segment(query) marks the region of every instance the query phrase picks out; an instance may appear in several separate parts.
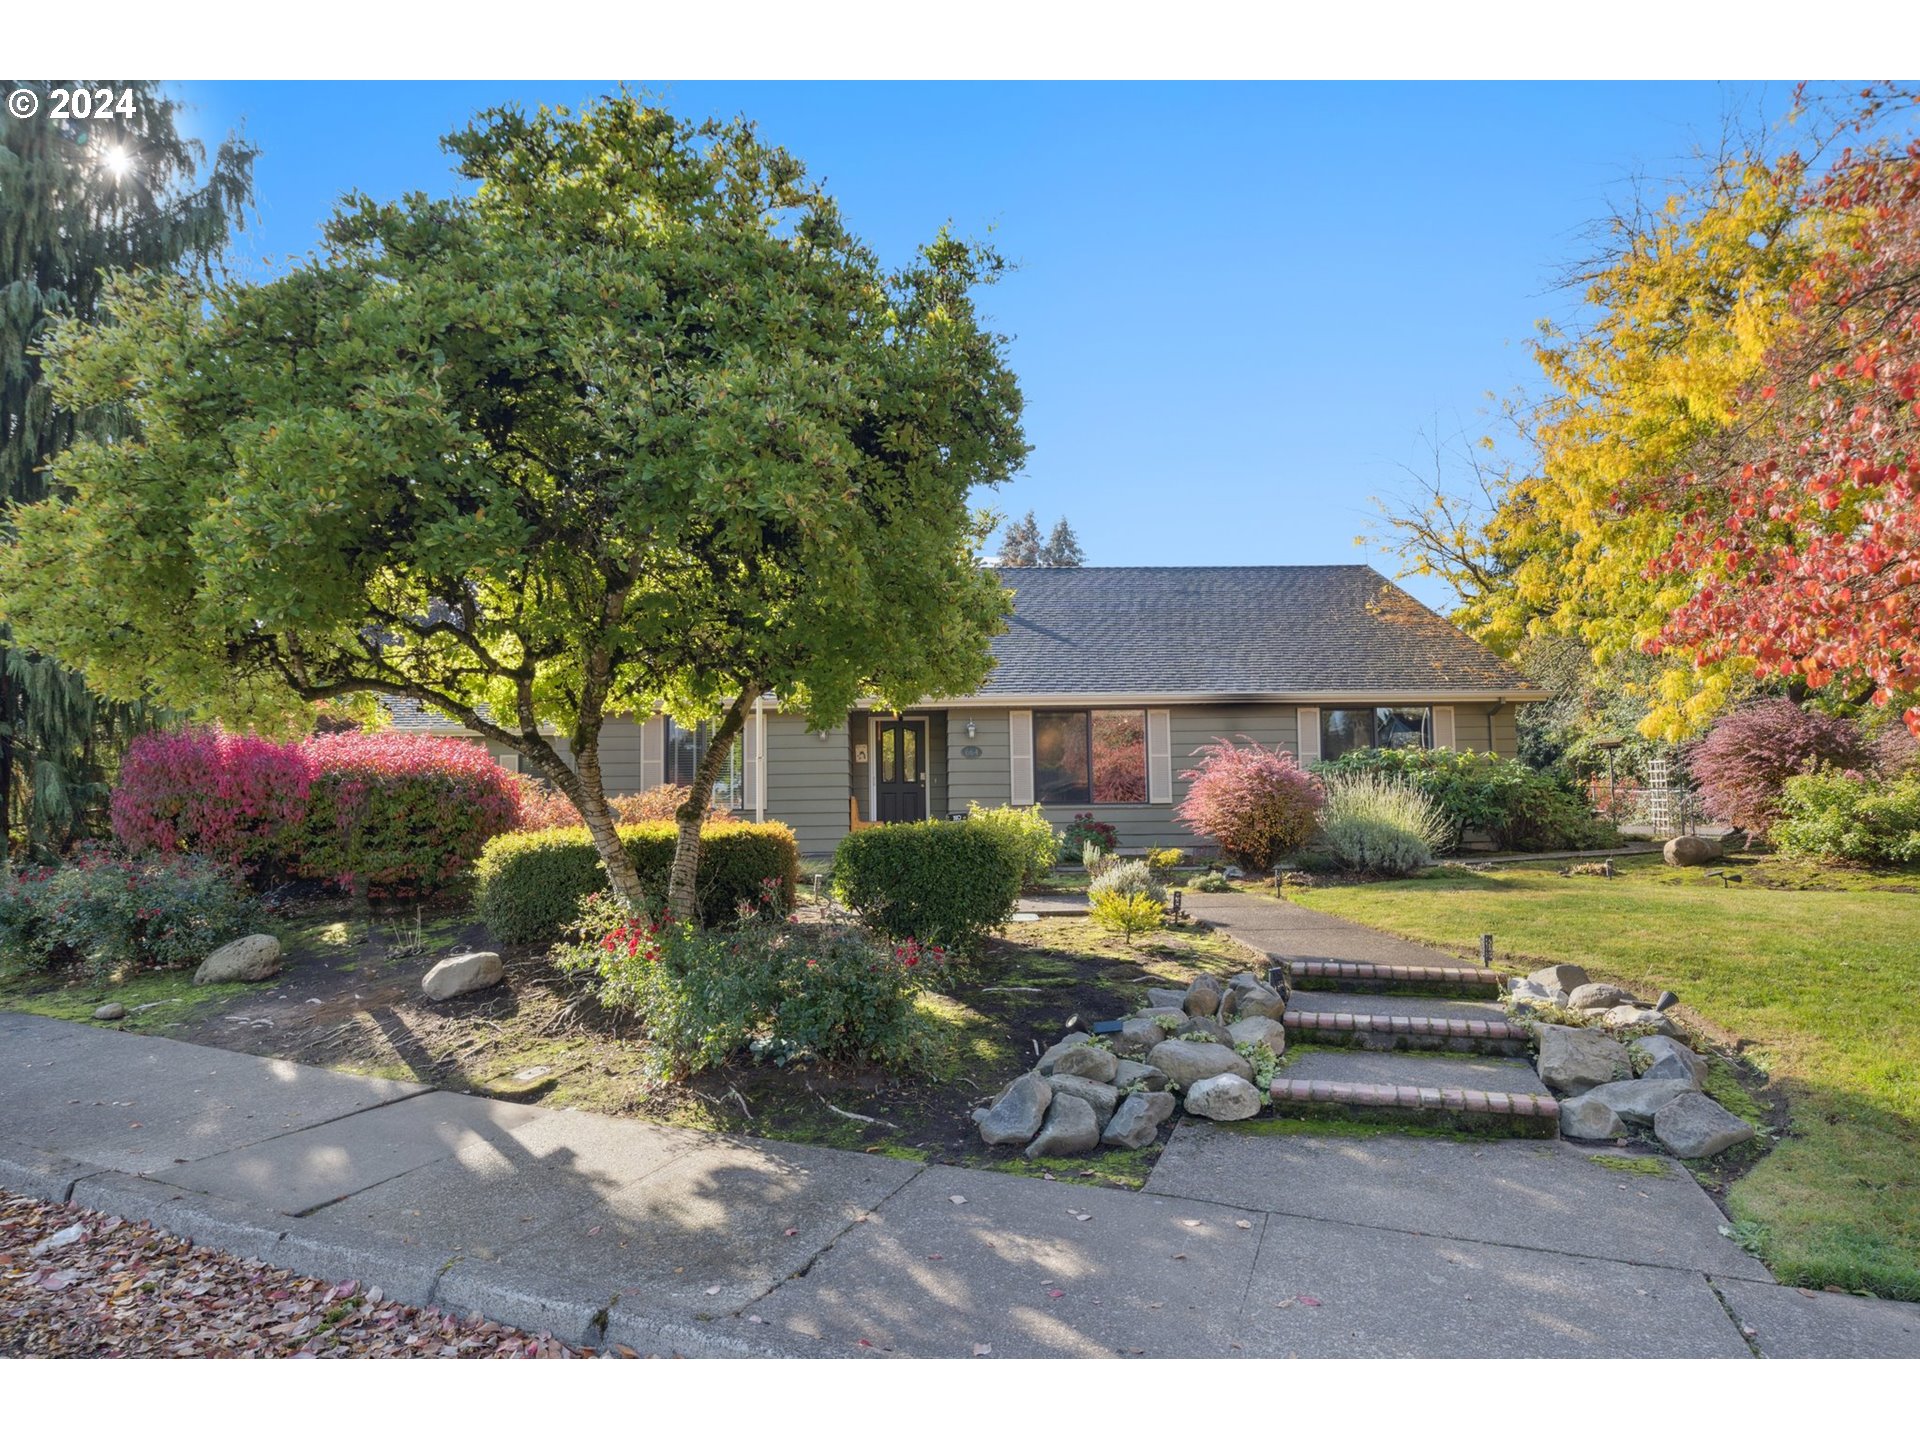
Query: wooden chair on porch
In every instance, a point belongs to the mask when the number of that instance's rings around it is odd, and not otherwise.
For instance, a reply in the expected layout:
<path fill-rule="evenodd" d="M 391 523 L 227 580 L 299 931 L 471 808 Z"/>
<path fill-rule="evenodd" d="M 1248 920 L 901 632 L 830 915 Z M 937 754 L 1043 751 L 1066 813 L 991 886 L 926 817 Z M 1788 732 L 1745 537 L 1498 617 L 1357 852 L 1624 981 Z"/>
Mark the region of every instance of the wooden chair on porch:
<path fill-rule="evenodd" d="M 857 797 L 849 794 L 849 814 L 850 830 L 856 831 L 872 827 L 880 822 L 860 819 Z"/>

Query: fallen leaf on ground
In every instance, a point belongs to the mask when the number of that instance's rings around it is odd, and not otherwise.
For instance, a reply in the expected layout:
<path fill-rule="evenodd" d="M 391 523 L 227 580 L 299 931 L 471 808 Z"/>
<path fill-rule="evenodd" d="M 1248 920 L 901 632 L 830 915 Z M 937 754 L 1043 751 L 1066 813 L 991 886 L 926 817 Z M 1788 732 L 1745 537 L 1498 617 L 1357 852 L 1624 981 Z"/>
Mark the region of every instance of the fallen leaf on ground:
<path fill-rule="evenodd" d="M 1252 1222 L 1243 1219 L 1241 1220 L 1235 1220 L 1236 1228 L 1247 1229 L 1252 1229 Z"/>
<path fill-rule="evenodd" d="M 993 1346 L 989 1343 L 975 1343 L 972 1347 L 972 1356 L 977 1357 L 991 1356 Z"/>
<path fill-rule="evenodd" d="M 956 1204 L 962 1204 L 966 1203 L 965 1197 L 958 1194 L 954 1194 L 949 1196 L 951 1203 Z"/>

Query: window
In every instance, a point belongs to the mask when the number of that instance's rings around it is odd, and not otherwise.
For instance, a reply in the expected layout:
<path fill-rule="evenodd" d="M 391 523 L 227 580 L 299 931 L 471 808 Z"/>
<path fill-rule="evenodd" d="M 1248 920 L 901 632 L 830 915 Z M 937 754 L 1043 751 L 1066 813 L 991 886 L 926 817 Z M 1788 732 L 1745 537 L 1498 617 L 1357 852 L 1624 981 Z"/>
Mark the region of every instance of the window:
<path fill-rule="evenodd" d="M 683 728 L 668 717 L 665 726 L 665 761 L 663 775 L 665 784 L 691 787 L 701 758 L 710 742 L 712 727 L 705 722 L 692 729 Z M 738 810 L 743 804 L 744 748 L 740 737 L 736 737 L 715 781 L 713 793 L 716 806 Z"/>
<path fill-rule="evenodd" d="M 1144 710 L 1098 710 L 1090 711 L 1035 711 L 1033 717 L 1034 797 L 1039 804 L 1139 804 L 1147 799 L 1146 714 Z"/>
<path fill-rule="evenodd" d="M 1432 720 L 1430 707 L 1368 707 L 1364 708 L 1322 708 L 1321 713 L 1321 759 L 1332 760 L 1351 750 L 1367 748 L 1432 748 Z"/>

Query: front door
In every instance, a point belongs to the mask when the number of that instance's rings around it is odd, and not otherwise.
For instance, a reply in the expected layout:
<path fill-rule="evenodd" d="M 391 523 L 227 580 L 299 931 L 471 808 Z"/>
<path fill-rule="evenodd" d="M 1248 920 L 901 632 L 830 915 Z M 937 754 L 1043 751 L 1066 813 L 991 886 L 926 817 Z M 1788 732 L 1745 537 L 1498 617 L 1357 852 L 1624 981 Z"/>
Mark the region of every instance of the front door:
<path fill-rule="evenodd" d="M 875 719 L 876 819 L 883 823 L 918 821 L 927 817 L 927 727 L 925 719 Z"/>

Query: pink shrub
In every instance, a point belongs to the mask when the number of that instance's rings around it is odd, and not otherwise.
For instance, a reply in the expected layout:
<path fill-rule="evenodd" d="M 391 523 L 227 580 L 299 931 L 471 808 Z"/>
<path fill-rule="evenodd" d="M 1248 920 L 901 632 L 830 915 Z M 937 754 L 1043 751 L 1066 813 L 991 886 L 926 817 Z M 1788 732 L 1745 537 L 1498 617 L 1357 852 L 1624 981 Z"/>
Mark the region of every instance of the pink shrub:
<path fill-rule="evenodd" d="M 1734 711 L 1717 722 L 1703 738 L 1686 748 L 1685 761 L 1710 815 L 1756 831 L 1765 831 L 1776 820 L 1783 787 L 1788 779 L 1826 765 L 1841 769 L 1866 769 L 1876 759 L 1871 745 L 1853 721 L 1808 712 L 1785 698 L 1763 700 Z"/>
<path fill-rule="evenodd" d="M 550 784 L 533 776 L 516 776 L 520 789 L 521 820 L 515 829 L 527 831 L 577 827 L 583 824 L 582 817 L 567 797 Z M 678 809 L 690 793 L 689 786 L 663 785 L 644 791 L 607 797 L 616 824 L 627 825 L 674 820 Z M 731 813 L 726 807 L 715 805 L 709 808 L 709 820 L 726 819 Z"/>
<path fill-rule="evenodd" d="M 252 877 L 270 876 L 290 861 L 288 846 L 306 813 L 311 773 L 303 747 L 209 728 L 140 735 L 129 746 L 110 804 L 111 823 L 116 840 L 131 853 L 193 853 L 238 866 Z"/>
<path fill-rule="evenodd" d="M 525 831 L 578 827 L 583 823 L 580 815 L 569 799 L 554 786 L 534 775 L 520 774 L 515 777 L 518 786 L 520 820 L 516 828 Z"/>
<path fill-rule="evenodd" d="M 391 892 L 418 894 L 465 872 L 491 837 L 516 829 L 522 820 L 518 777 L 502 768 L 481 745 L 461 740 L 384 731 L 370 734 L 354 732 L 316 736 L 303 746 L 313 773 L 306 821 L 301 830 L 296 863 L 301 873 L 346 884 L 357 882 Z"/>
<path fill-rule="evenodd" d="M 1215 840 L 1226 854 L 1248 867 L 1265 871 L 1280 857 L 1300 849 L 1314 833 L 1316 812 L 1323 798 L 1320 785 L 1288 753 L 1267 749 L 1242 734 L 1239 745 L 1217 738 L 1199 750 L 1200 764 L 1180 775 L 1191 787 L 1174 813 L 1197 835 Z"/>

